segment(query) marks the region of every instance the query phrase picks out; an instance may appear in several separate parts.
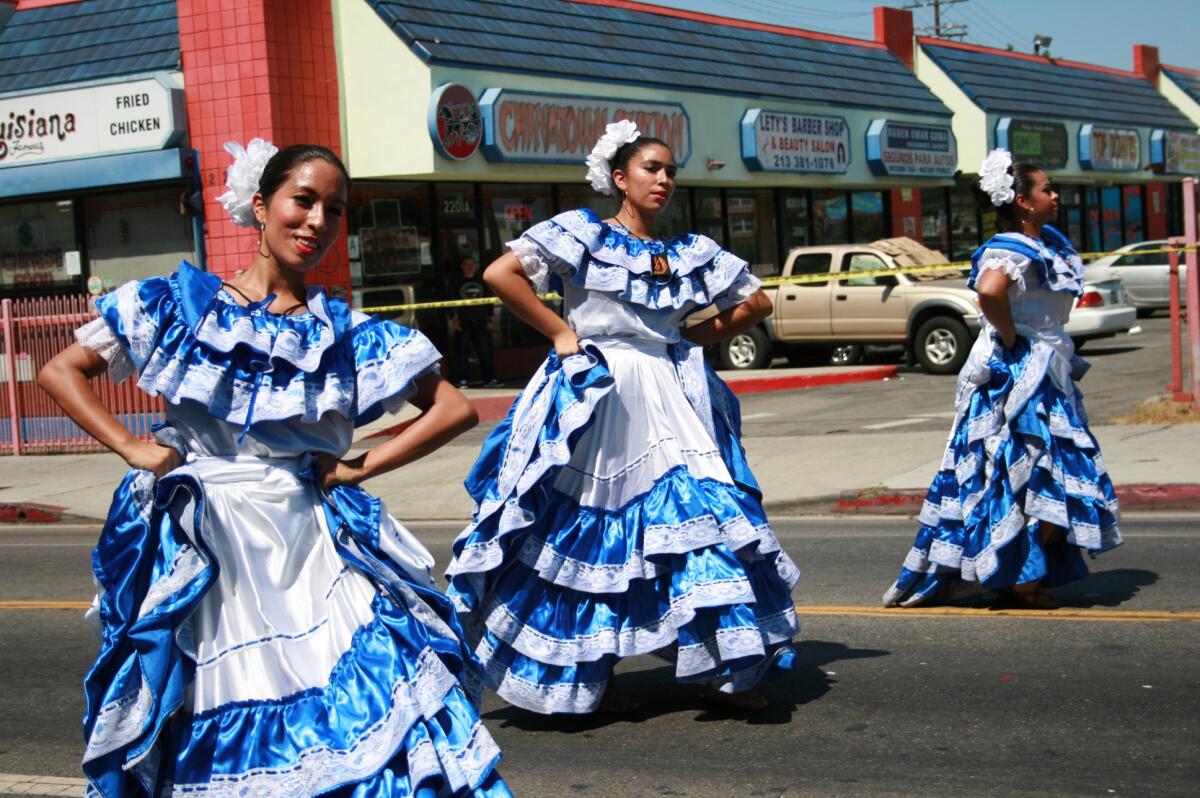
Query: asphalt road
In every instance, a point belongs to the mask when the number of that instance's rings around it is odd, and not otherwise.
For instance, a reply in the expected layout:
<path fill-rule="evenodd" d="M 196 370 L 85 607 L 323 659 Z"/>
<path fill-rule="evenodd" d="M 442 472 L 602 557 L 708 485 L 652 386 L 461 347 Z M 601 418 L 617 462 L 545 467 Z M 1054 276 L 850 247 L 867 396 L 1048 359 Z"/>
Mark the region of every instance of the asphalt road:
<path fill-rule="evenodd" d="M 1058 592 L 1068 609 L 1051 614 L 989 611 L 984 596 L 946 613 L 877 609 L 878 597 L 894 577 L 916 527 L 907 518 L 775 519 L 776 532 L 805 572 L 796 594 L 803 624 L 799 671 L 769 686 L 773 710 L 746 719 L 707 704 L 692 688 L 675 683 L 668 668 L 650 657 L 625 661 L 619 670 L 621 683 L 645 708 L 632 715 L 570 719 L 538 717 L 489 699 L 484 718 L 505 751 L 504 773 L 518 796 L 616 798 L 651 796 L 850 796 L 935 795 L 1192 796 L 1200 782 L 1200 668 L 1200 581 L 1195 568 L 1200 540 L 1200 516 L 1134 515 L 1124 519 L 1127 545 L 1096 560 L 1092 576 Z M 50 600 L 87 600 L 92 592 L 87 558 L 97 530 L 85 527 L 0 527 L 0 772 L 78 777 L 80 681 L 96 647 L 77 609 L 35 609 Z M 444 564 L 455 527 L 431 524 L 414 528 Z"/>
<path fill-rule="evenodd" d="M 901 363 L 898 376 L 887 381 L 828 386 L 815 389 L 754 394 L 740 397 L 743 416 L 743 437 L 828 434 L 949 428 L 953 414 L 955 376 L 934 376 Z M 1139 402 L 1162 393 L 1170 372 L 1169 318 L 1159 315 L 1139 321 L 1143 332 L 1087 342 L 1079 354 L 1093 365 L 1080 384 L 1092 424 L 1102 424 L 1133 410 Z M 886 350 L 868 352 L 868 363 L 896 362 L 895 354 Z"/>

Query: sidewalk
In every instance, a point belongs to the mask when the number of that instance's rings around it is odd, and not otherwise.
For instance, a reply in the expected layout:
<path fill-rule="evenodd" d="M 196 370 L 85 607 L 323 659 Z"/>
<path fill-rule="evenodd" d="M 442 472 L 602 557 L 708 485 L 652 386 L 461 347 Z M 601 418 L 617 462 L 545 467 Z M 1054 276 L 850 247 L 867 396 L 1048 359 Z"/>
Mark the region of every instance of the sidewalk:
<path fill-rule="evenodd" d="M 769 513 L 882 512 L 915 513 L 928 483 L 939 466 L 946 439 L 946 430 L 751 438 L 745 440 L 750 463 L 763 488 Z M 1200 472 L 1195 453 L 1200 451 L 1200 425 L 1155 426 L 1099 425 L 1093 427 L 1126 510 L 1163 509 L 1200 510 Z M 127 469 L 118 456 L 106 454 L 0 457 L 0 523 L 68 518 L 103 519 L 115 488 Z M 478 454 L 478 445 L 451 444 L 426 459 L 372 480 L 367 488 L 386 502 L 390 511 L 402 520 L 467 520 L 472 508 L 461 482 Z M 759 374 L 729 378 L 736 390 L 764 390 L 764 386 L 822 384 L 817 380 L 856 381 L 884 378 L 875 369 L 773 369 L 766 383 Z M 513 397 L 512 391 L 471 391 L 467 394 L 493 419 L 502 417 Z M 359 431 L 358 442 L 397 424 L 396 417 Z"/>

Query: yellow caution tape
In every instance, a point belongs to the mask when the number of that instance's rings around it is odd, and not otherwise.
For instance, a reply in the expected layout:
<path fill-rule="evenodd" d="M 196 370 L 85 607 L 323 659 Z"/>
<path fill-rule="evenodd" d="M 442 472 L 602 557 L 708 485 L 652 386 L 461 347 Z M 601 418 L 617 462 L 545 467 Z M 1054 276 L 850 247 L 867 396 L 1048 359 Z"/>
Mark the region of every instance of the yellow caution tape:
<path fill-rule="evenodd" d="M 884 268 L 849 272 L 833 272 L 788 276 L 767 277 L 762 280 L 763 286 L 767 288 L 789 285 L 824 283 L 832 279 L 862 279 L 902 274 L 915 275 L 970 270 L 971 261 L 956 261 L 946 263 Z M 450 300 L 367 307 L 359 309 L 365 313 L 390 313 L 413 310 L 424 310 L 479 306 L 490 306 L 502 304 L 498 297 Z M 1111 255 L 1144 254 L 1164 254 L 1172 251 L 1183 253 L 1200 250 L 1200 247 L 1164 248 L 1131 252 L 1110 252 L 1080 253 L 1081 257 L 1088 260 Z M 555 292 L 538 296 L 544 302 L 562 301 L 562 296 Z"/>

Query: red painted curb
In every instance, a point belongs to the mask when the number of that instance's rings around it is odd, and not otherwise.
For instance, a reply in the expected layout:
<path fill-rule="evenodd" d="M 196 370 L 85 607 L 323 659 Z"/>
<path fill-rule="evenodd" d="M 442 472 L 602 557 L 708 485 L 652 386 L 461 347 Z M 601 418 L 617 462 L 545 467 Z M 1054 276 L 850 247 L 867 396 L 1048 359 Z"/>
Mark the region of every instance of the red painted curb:
<path fill-rule="evenodd" d="M 1115 490 L 1123 510 L 1200 510 L 1200 484 L 1138 484 L 1116 485 Z M 923 488 L 882 492 L 865 491 L 840 498 L 829 507 L 831 512 L 849 514 L 914 514 L 920 511 L 926 492 Z"/>
<path fill-rule="evenodd" d="M 67 508 L 30 502 L 19 502 L 17 503 L 0 503 L 0 524 L 31 523 L 61 523 L 63 512 Z"/>
<path fill-rule="evenodd" d="M 795 374 L 782 376 L 749 377 L 743 378 L 733 377 L 726 379 L 726 383 L 734 394 L 748 394 L 774 391 L 883 380 L 897 375 L 898 366 L 893 365 L 864 367 L 814 374 Z"/>

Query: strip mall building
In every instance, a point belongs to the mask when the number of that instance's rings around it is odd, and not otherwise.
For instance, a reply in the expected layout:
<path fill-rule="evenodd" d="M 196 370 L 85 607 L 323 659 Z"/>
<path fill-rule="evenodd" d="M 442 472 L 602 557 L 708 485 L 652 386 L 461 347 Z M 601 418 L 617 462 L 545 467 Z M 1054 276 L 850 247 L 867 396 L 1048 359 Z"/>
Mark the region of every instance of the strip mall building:
<path fill-rule="evenodd" d="M 767 275 L 777 271 L 789 247 L 908 235 L 960 258 L 991 232 L 992 220 L 969 201 L 969 176 L 988 148 L 1008 142 L 1021 155 L 1040 158 L 1068 190 L 1063 225 L 1088 249 L 1163 235 L 1175 222 L 1178 177 L 1195 172 L 1200 152 L 1196 99 L 1185 70 L 1159 66 L 1151 48 L 1141 48 L 1136 71 L 1125 72 L 915 38 L 908 12 L 877 8 L 875 41 L 860 40 L 713 17 L 619 0 L 295 0 L 287 4 L 250 0 L 0 0 L 0 289 L 5 297 L 103 290 L 123 280 L 167 272 L 183 257 L 230 276 L 253 256 L 254 234 L 231 225 L 217 202 L 229 160 L 222 144 L 262 136 L 278 143 L 315 142 L 341 151 L 355 181 L 347 235 L 316 278 L 365 306 L 444 298 L 463 258 L 487 263 L 527 226 L 562 209 L 585 205 L 610 213 L 613 201 L 593 195 L 583 179 L 583 159 L 605 122 L 627 117 L 671 144 L 680 166 L 678 191 L 662 232 L 693 230 L 715 237 Z M 500 376 L 516 376 L 545 346 L 534 334 L 503 312 L 496 333 Z M 429 311 L 413 320 L 444 348 L 446 317 Z"/>

